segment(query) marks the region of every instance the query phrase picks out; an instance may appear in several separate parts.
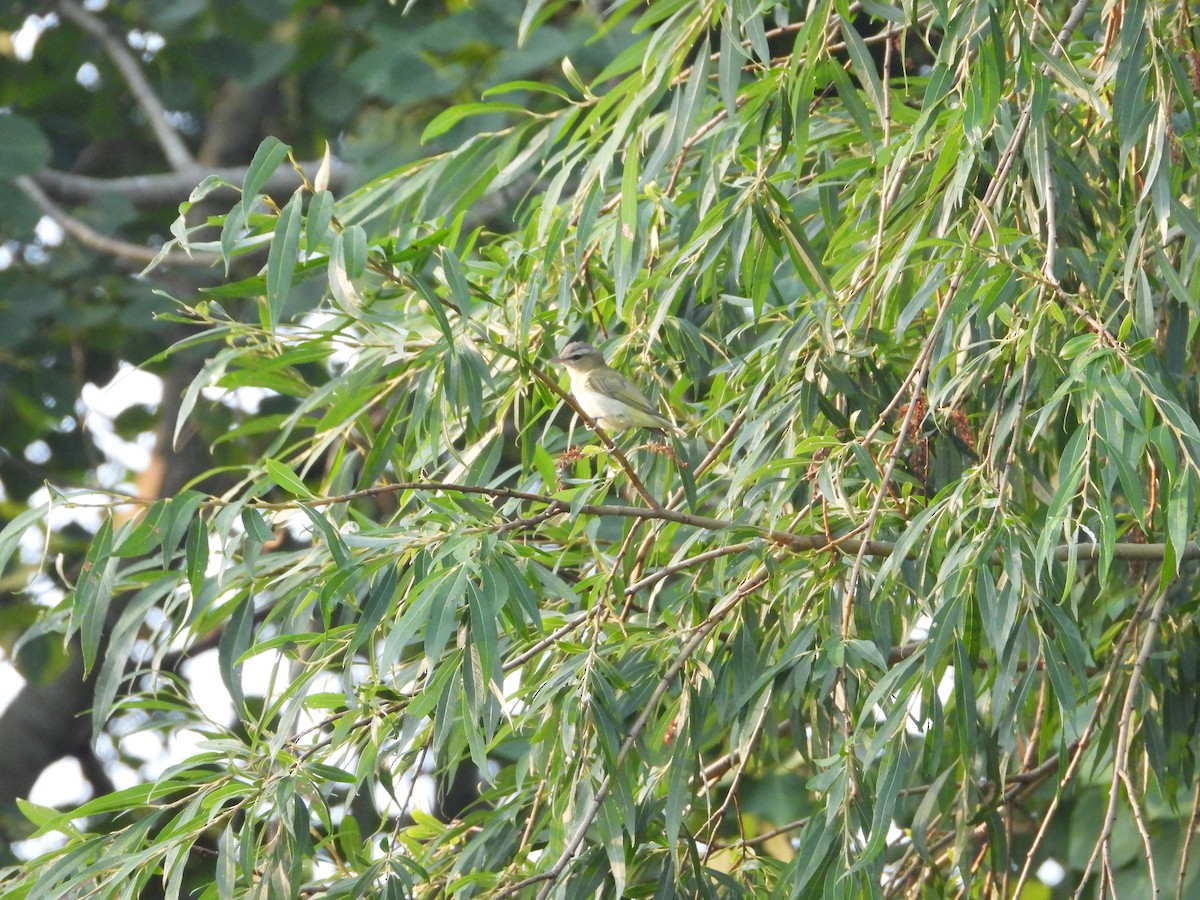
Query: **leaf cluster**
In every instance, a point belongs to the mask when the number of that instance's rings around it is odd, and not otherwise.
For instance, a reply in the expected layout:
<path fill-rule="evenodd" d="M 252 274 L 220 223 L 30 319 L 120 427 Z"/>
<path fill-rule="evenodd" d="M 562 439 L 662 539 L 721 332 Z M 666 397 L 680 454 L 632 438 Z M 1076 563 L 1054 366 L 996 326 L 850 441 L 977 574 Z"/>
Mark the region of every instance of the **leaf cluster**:
<path fill-rule="evenodd" d="M 804 8 L 669 1 L 613 4 L 602 28 L 627 30 L 629 45 L 590 80 L 564 62 L 568 87 L 514 81 L 432 121 L 429 137 L 480 114 L 504 123 L 335 197 L 315 174 L 283 205 L 258 190 L 291 149 L 275 138 L 262 144 L 216 240 L 176 223 L 176 246 L 233 259 L 270 245 L 261 273 L 179 304 L 207 363 L 183 397 L 183 417 L 203 416 L 206 389 L 260 389 L 290 401 L 234 424 L 219 440 L 255 448 L 220 492 L 192 489 L 96 536 L 65 622 L 99 668 L 96 722 L 137 713 L 201 731 L 206 748 L 147 786 L 62 814 L 29 808 L 40 827 L 71 839 L 9 880 L 29 896 L 82 889 L 134 896 L 152 876 L 177 891 L 198 847 L 215 859 L 210 896 L 389 893 L 467 896 L 902 895 L 930 886 L 1010 894 L 1052 853 L 1078 883 L 1095 876 L 1102 891 L 1196 879 L 1189 858 L 1196 742 L 1195 539 L 1200 456 L 1192 316 L 1200 225 L 1195 212 L 1195 27 L 1175 4 L 1147 2 L 1074 13 L 1064 4 L 809 4 Z M 600 345 L 688 430 L 675 446 L 593 445 L 543 366 L 565 341 L 582 336 Z M 186 684 L 161 663 L 211 634 L 237 722 L 203 722 Z M 470 762 L 485 777 L 480 800 L 444 823 L 413 807 L 416 783 Z M 520 186 L 512 229 L 478 224 L 477 203 Z M 249 662 L 276 659 L 267 688 L 246 684 Z M 116 814 L 110 826 L 85 833 L 76 820 Z M 532 109 L 502 98 L 532 91 L 546 102 Z"/>

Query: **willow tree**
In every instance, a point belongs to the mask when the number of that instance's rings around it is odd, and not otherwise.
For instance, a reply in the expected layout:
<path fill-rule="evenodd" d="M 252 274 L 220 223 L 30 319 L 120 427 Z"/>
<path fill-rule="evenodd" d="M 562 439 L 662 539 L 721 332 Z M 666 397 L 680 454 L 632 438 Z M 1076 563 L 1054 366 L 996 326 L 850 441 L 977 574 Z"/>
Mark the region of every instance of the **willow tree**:
<path fill-rule="evenodd" d="M 632 36 L 627 50 L 586 81 L 564 58 L 565 82 L 506 82 L 430 121 L 428 139 L 482 114 L 505 124 L 340 196 L 316 168 L 285 204 L 265 200 L 261 186 L 291 164 L 286 144 L 265 141 L 217 231 L 179 221 L 171 251 L 236 260 L 270 245 L 260 274 L 197 295 L 163 298 L 163 309 L 195 329 L 179 347 L 206 347 L 207 364 L 182 398 L 179 428 L 204 415 L 214 389 L 262 388 L 277 401 L 241 415 L 220 440 L 254 448 L 255 462 L 196 481 L 180 494 L 103 525 L 64 606 L 39 626 L 78 635 L 97 678 L 94 720 L 137 715 L 145 728 L 199 730 L 209 742 L 157 779 L 63 812 L 24 806 L 43 833 L 62 832 L 66 846 L 10 872 L 6 885 L 35 897 L 72 892 L 133 896 L 160 879 L 169 896 L 205 872 L 209 895 L 641 896 L 1015 894 L 1055 868 L 1078 891 L 1193 890 L 1198 670 L 1194 537 L 1200 468 L 1193 312 L 1200 228 L 1195 209 L 1200 36 L 1183 3 L 765 3 L 615 2 L 602 23 Z M 593 431 L 547 360 L 572 338 L 596 343 L 687 431 L 682 439 Z M 160 661 L 215 644 L 237 721 L 204 720 L 187 681 L 164 674 Z M 475 768 L 479 789 L 435 818 L 413 796 L 424 777 Z M 511 227 L 479 224 L 478 203 L 516 187 Z M 552 9 L 531 1 L 513 41 L 535 42 Z M 270 684 L 244 681 L 248 660 L 273 660 Z"/>

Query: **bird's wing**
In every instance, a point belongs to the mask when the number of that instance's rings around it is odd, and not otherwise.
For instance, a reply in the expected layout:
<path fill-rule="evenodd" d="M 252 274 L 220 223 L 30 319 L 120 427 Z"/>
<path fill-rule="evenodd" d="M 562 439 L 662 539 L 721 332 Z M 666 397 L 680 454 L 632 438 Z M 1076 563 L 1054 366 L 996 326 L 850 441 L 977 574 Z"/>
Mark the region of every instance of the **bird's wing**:
<path fill-rule="evenodd" d="M 610 370 L 592 373 L 588 381 L 591 390 L 614 398 L 649 415 L 664 421 L 660 411 L 653 407 L 638 387 L 630 380 L 615 370 Z"/>

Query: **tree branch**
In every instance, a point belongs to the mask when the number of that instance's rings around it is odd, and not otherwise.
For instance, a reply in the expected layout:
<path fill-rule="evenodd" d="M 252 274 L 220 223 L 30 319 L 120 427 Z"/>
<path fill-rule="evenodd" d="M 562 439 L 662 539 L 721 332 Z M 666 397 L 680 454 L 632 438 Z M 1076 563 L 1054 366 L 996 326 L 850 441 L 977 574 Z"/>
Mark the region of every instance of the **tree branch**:
<path fill-rule="evenodd" d="M 738 521 L 684 512 L 662 507 L 654 508 L 601 504 L 583 504 L 572 508 L 576 514 L 593 516 L 661 520 L 717 531 L 733 528 L 744 528 L 795 552 L 834 550 L 856 553 L 864 547 L 867 556 L 891 556 L 897 545 L 892 541 L 857 538 L 841 539 L 824 534 L 799 534 Z M 546 494 L 476 485 L 430 481 L 420 481 L 379 485 L 335 496 L 302 498 L 304 505 L 316 508 L 408 491 L 439 491 L 487 496 L 496 499 L 510 499 L 558 506 L 559 514 L 567 511 L 563 500 Z M 1113 543 L 1111 558 L 1115 560 L 1161 561 L 1166 557 L 1167 543 Z M 1054 550 L 1055 559 L 1065 561 L 1073 552 L 1078 560 L 1096 561 L 1101 557 L 1102 545 L 1090 542 L 1059 544 Z M 252 501 L 245 507 L 263 510 L 294 510 L 301 500 L 284 502 Z M 149 505 L 151 501 L 109 490 L 116 504 Z M 1200 545 L 1191 541 L 1179 551 L 1179 559 L 1200 559 Z M 74 503 L 68 500 L 62 505 L 67 508 L 105 508 L 110 504 Z M 210 508 L 227 506 L 231 502 L 214 497 L 204 504 Z M 990 562 L 1000 562 L 1001 556 L 994 553 Z M 97 494 L 96 489 L 89 489 L 88 494 Z"/>
<path fill-rule="evenodd" d="M 136 208 L 145 209 L 174 205 L 186 201 L 202 175 L 210 175 L 236 186 L 244 181 L 248 166 L 229 166 L 182 172 L 106 178 L 86 176 L 45 168 L 32 176 L 39 186 L 57 201 L 65 203 L 85 203 L 100 197 L 118 195 L 126 199 Z M 300 176 L 289 166 L 278 168 L 260 190 L 273 196 L 286 196 L 301 184 Z M 336 193 L 353 179 L 354 168 L 335 159 L 331 163 L 329 188 Z M 320 159 L 300 163 L 304 171 L 316 171 L 320 164 Z"/>
<path fill-rule="evenodd" d="M 154 248 L 108 237 L 85 223 L 73 217 L 51 200 L 30 176 L 20 176 L 13 181 L 17 187 L 68 234 L 86 246 L 121 260 L 135 262 L 144 266 L 155 260 L 160 252 Z M 163 263 L 182 266 L 210 266 L 219 259 L 218 255 L 197 253 L 189 254 L 179 251 L 169 251 L 160 259 Z"/>
<path fill-rule="evenodd" d="M 1108 802 L 1100 834 L 1096 841 L 1089 859 L 1084 867 L 1080 883 L 1074 896 L 1078 898 L 1082 895 L 1090 877 L 1093 864 L 1100 853 L 1110 848 L 1113 829 L 1117 812 L 1117 805 L 1122 776 L 1125 772 L 1134 723 L 1138 720 L 1136 712 L 1138 690 L 1152 649 L 1159 638 L 1159 624 L 1163 610 L 1170 595 L 1170 591 L 1162 590 L 1156 600 L 1145 623 L 1145 632 L 1131 671 L 1119 717 L 1115 742 Z M 1129 791 L 1130 800 L 1136 802 L 1133 791 Z"/>
<path fill-rule="evenodd" d="M 146 115 L 150 127 L 168 163 L 177 173 L 196 171 L 197 162 L 169 120 L 167 111 L 127 46 L 111 33 L 103 21 L 70 0 L 58 0 L 58 9 L 64 16 L 99 41 L 126 83 L 137 102 Z"/>

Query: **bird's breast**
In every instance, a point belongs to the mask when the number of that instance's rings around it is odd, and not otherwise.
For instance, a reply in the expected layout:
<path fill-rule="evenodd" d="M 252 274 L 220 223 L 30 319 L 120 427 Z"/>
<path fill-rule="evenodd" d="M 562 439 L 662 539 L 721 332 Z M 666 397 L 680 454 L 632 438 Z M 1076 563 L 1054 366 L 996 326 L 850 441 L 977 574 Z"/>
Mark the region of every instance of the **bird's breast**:
<path fill-rule="evenodd" d="M 573 393 L 579 405 L 588 415 L 597 420 L 606 418 L 628 416 L 630 410 L 628 405 L 618 399 L 591 390 L 586 388 L 573 386 Z"/>

